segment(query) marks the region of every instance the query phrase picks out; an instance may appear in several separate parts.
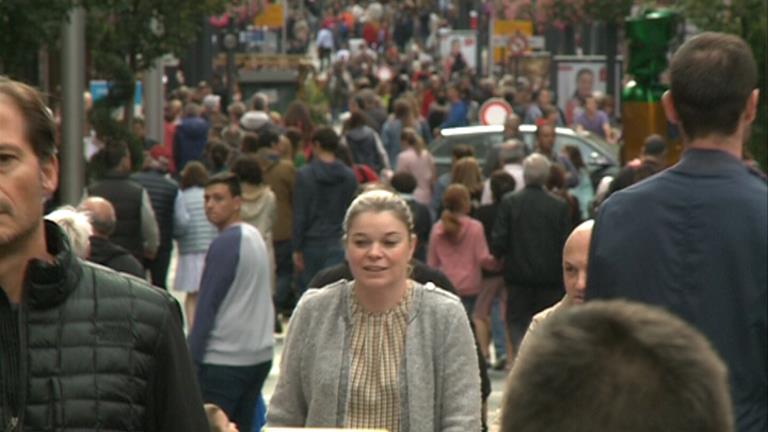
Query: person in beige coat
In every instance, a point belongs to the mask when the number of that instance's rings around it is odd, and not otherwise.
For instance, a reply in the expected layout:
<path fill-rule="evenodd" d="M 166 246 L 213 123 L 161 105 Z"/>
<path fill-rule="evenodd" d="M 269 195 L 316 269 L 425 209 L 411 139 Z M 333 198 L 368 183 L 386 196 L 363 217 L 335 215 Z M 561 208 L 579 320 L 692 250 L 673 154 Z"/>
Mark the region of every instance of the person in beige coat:
<path fill-rule="evenodd" d="M 266 245 L 272 273 L 271 292 L 274 293 L 275 281 L 274 282 L 275 261 L 272 232 L 277 216 L 277 202 L 275 194 L 263 180 L 261 168 L 258 160 L 252 156 L 242 156 L 235 161 L 232 167 L 232 172 L 240 179 L 242 204 L 241 209 L 241 219 L 259 230 Z"/>

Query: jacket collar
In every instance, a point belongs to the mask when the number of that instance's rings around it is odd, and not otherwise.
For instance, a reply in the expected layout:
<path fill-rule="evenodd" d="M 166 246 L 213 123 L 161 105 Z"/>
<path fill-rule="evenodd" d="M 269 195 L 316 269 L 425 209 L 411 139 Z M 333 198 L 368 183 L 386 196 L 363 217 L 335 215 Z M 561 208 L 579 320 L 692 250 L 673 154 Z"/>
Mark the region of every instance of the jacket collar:
<path fill-rule="evenodd" d="M 55 223 L 45 220 L 45 234 L 48 252 L 55 258 L 51 263 L 36 259 L 30 260 L 25 277 L 24 288 L 24 297 L 27 304 L 34 309 L 47 309 L 61 304 L 75 288 L 79 282 L 82 274 L 82 267 L 72 252 L 68 240 L 61 230 Z"/>
<path fill-rule="evenodd" d="M 726 174 L 748 173 L 748 167 L 739 159 L 726 152 L 717 150 L 693 149 L 686 149 L 682 155 L 680 162 L 672 168 L 674 171 L 690 175 L 716 177 Z"/>

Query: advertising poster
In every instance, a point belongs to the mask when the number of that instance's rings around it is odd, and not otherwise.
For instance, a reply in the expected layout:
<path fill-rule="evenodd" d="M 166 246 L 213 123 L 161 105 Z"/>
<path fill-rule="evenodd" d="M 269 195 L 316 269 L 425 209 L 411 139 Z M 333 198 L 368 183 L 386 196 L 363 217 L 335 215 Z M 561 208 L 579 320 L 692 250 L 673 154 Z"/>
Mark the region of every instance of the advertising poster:
<path fill-rule="evenodd" d="M 476 60 L 478 46 L 477 41 L 477 33 L 474 31 L 466 31 L 454 30 L 441 35 L 440 46 L 440 56 L 444 62 L 451 57 L 453 53 L 460 52 L 467 64 L 470 68 L 477 69 L 477 64 Z"/>
<path fill-rule="evenodd" d="M 555 91 L 557 95 L 557 103 L 566 115 L 566 120 L 570 123 L 579 109 L 577 101 L 578 96 L 595 92 L 606 93 L 607 89 L 607 72 L 604 56 L 598 56 L 578 57 L 574 56 L 557 56 L 555 59 L 557 74 L 555 78 Z M 621 90 L 622 68 L 621 60 L 617 59 L 615 74 L 616 78 L 615 89 Z M 615 115 L 619 115 L 620 94 L 614 94 Z"/>

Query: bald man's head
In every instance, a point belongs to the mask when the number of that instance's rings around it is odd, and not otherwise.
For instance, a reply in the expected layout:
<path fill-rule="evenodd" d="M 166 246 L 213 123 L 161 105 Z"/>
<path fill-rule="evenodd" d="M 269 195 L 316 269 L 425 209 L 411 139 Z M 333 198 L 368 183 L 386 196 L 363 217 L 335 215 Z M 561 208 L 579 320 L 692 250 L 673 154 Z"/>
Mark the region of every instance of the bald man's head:
<path fill-rule="evenodd" d="M 109 238 L 115 229 L 116 219 L 114 208 L 110 202 L 103 198 L 99 197 L 89 197 L 82 202 L 78 208 L 82 211 L 87 212 L 93 229 L 93 236 L 100 237 Z"/>
<path fill-rule="evenodd" d="M 594 220 L 588 220 L 576 227 L 571 233 L 565 243 L 563 250 L 563 278 L 567 297 L 571 304 L 583 303 L 586 289 L 587 271 L 589 248 Z"/>

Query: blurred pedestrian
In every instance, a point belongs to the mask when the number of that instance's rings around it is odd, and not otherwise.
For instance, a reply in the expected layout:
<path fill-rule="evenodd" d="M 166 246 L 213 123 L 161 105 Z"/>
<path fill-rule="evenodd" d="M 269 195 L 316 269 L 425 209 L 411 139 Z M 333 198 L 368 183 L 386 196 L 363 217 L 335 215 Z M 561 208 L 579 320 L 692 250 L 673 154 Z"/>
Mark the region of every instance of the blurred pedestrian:
<path fill-rule="evenodd" d="M 181 191 L 175 204 L 174 221 L 174 237 L 177 241 L 178 255 L 173 288 L 177 291 L 185 293 L 185 300 L 184 307 L 188 330 L 192 327 L 206 253 L 210 244 L 216 236 L 216 229 L 208 220 L 205 215 L 204 202 L 204 187 L 208 179 L 208 174 L 202 163 L 193 160 L 180 173 L 180 183 Z"/>
<path fill-rule="evenodd" d="M 590 254 L 587 298 L 624 298 L 661 306 L 684 319 L 703 332 L 728 366 L 737 431 L 765 431 L 768 425 L 768 312 L 764 304 L 768 294 L 768 188 L 764 179 L 755 174 L 742 163 L 743 147 L 756 116 L 759 96 L 757 66 L 749 46 L 737 36 L 715 33 L 704 33 L 690 39 L 677 50 L 670 63 L 670 89 L 661 99 L 668 121 L 681 127 L 684 151 L 678 164 L 612 196 L 602 204 L 596 219 Z"/>

